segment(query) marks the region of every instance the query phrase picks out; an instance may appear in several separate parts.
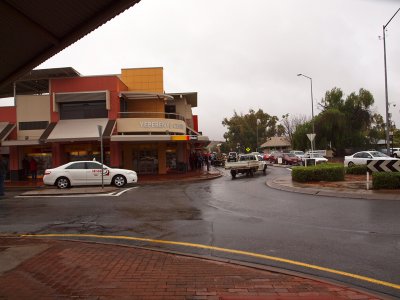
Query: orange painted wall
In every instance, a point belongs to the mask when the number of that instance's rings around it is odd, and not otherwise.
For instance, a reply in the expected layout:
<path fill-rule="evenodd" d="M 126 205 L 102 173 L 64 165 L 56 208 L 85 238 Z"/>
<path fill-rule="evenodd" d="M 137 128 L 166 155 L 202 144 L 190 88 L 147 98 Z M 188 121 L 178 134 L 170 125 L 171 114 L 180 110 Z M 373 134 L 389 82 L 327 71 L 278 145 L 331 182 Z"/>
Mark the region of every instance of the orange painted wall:
<path fill-rule="evenodd" d="M 81 92 L 91 91 L 95 91 L 110 90 L 110 102 L 109 119 L 116 119 L 120 110 L 119 92 L 128 90 L 128 87 L 120 80 L 118 76 L 112 75 L 107 76 L 100 76 L 84 77 L 72 78 L 52 79 L 50 84 L 51 88 L 51 102 L 53 102 L 53 93 Z M 51 119 L 52 122 L 56 122 L 60 119 L 58 113 L 53 112 L 53 103 L 51 103 L 51 112 L 52 110 Z"/>
<path fill-rule="evenodd" d="M 164 102 L 163 100 L 151 99 L 144 99 L 142 100 L 128 100 L 127 103 L 127 111 L 130 112 L 154 112 L 157 114 L 142 114 L 144 115 L 135 114 L 134 117 L 151 118 L 164 118 L 164 114 L 159 114 L 156 112 L 160 112 L 164 113 L 165 111 L 165 107 Z"/>
<path fill-rule="evenodd" d="M 143 68 L 121 69 L 121 79 L 126 85 L 130 91 L 142 92 L 155 93 L 164 93 L 163 78 L 163 67 L 157 67 L 155 68 Z"/>

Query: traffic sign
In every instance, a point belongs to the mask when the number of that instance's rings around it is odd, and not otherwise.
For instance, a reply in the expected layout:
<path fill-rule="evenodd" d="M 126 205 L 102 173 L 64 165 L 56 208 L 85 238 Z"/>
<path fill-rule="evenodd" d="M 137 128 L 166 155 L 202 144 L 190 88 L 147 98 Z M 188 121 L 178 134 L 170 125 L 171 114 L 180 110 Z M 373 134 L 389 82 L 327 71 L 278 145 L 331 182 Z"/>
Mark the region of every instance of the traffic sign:
<path fill-rule="evenodd" d="M 248 147 L 244 150 L 248 151 L 246 152 L 250 152 L 251 149 Z"/>
<path fill-rule="evenodd" d="M 400 160 L 367 160 L 367 167 L 368 171 L 373 172 L 400 172 Z"/>
<path fill-rule="evenodd" d="M 312 134 L 307 134 L 307 136 L 311 143 L 313 141 L 316 135 L 315 133 L 310 133 Z"/>

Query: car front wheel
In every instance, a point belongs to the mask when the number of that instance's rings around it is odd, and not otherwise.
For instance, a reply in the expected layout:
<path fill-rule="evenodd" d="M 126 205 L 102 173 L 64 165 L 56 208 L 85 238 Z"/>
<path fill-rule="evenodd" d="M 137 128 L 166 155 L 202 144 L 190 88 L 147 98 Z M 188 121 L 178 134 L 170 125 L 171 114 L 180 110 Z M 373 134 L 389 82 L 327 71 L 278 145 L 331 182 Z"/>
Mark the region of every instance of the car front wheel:
<path fill-rule="evenodd" d="M 353 167 L 355 164 L 353 162 L 349 162 L 348 165 L 348 167 Z"/>
<path fill-rule="evenodd" d="M 56 182 L 56 186 L 60 189 L 62 189 L 69 188 L 70 186 L 70 182 L 68 178 L 64 177 L 59 177 L 61 178 L 58 178 Z"/>
<path fill-rule="evenodd" d="M 117 175 L 115 176 L 114 177 L 112 183 L 113 181 L 113 185 L 117 186 L 115 187 L 121 187 L 125 185 L 127 183 L 126 178 L 122 175 Z"/>

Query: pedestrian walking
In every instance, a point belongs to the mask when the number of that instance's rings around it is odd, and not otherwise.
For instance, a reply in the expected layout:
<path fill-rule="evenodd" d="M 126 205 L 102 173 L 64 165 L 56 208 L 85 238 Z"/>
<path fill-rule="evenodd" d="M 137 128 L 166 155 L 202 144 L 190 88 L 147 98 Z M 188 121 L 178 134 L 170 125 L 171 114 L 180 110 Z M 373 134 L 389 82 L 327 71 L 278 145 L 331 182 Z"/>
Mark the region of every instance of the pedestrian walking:
<path fill-rule="evenodd" d="M 32 180 L 36 180 L 37 178 L 37 164 L 36 160 L 32 157 L 31 156 L 30 165 L 30 169 Z"/>
<path fill-rule="evenodd" d="M 0 157 L 0 196 L 4 196 L 4 183 L 7 172 L 7 166 L 5 161 L 2 156 L 1 154 Z"/>

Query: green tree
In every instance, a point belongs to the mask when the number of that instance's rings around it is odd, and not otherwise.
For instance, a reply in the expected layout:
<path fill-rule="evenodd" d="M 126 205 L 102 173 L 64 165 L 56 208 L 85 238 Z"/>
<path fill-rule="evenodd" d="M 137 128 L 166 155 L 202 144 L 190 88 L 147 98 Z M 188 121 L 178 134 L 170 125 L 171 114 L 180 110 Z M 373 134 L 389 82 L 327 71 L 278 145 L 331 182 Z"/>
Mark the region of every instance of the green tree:
<path fill-rule="evenodd" d="M 339 88 L 335 87 L 331 90 L 326 92 L 324 97 L 321 101 L 319 105 L 322 107 L 322 111 L 323 111 L 334 108 L 339 110 L 340 111 L 341 111 L 344 105 L 343 94 L 342 90 Z"/>
<path fill-rule="evenodd" d="M 312 123 L 310 121 L 302 123 L 296 126 L 295 130 L 292 135 L 292 141 L 291 141 L 293 149 L 302 150 L 304 151 L 311 148 L 311 144 L 308 138 L 307 139 L 307 134 L 312 132 Z"/>
<path fill-rule="evenodd" d="M 326 148 L 329 144 L 341 154 L 347 148 L 362 148 L 369 145 L 369 141 L 368 134 L 370 131 L 373 120 L 373 115 L 370 109 L 374 103 L 374 98 L 370 92 L 361 88 L 358 93 L 352 92 L 344 101 L 343 97 L 343 93 L 340 88 L 335 87 L 331 90 L 326 92 L 324 97 L 319 104 L 322 109 L 321 113 L 315 117 L 316 139 L 316 143 L 317 147 Z"/>
<path fill-rule="evenodd" d="M 315 118 L 316 137 L 318 137 L 316 140 L 316 147 L 320 149 L 327 149 L 331 148 L 335 151 L 338 149 L 345 149 L 345 137 L 342 133 L 346 130 L 346 118 L 345 114 L 336 108 L 331 108 L 324 111 Z"/>
<path fill-rule="evenodd" d="M 260 108 L 257 112 L 250 108 L 249 113 L 244 115 L 242 114 L 239 115 L 235 110 L 232 118 L 223 118 L 222 125 L 227 128 L 227 132 L 224 135 L 228 148 L 233 151 L 237 150 L 237 145 L 240 145 L 241 152 L 244 152 L 244 149 L 249 148 L 253 151 L 256 151 L 257 147 L 257 132 L 258 134 L 258 147 L 267 139 L 265 138 L 284 134 L 285 131 L 282 125 L 278 125 L 279 118 L 275 117 L 263 112 Z"/>

